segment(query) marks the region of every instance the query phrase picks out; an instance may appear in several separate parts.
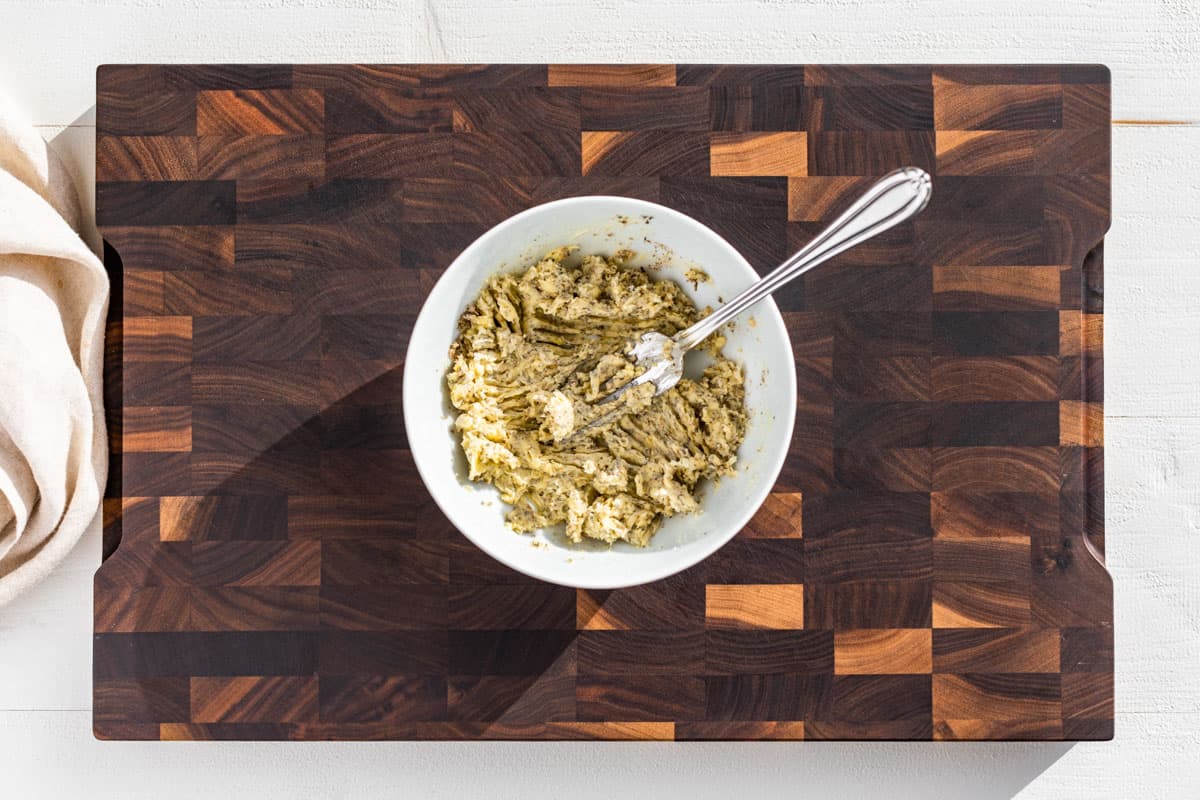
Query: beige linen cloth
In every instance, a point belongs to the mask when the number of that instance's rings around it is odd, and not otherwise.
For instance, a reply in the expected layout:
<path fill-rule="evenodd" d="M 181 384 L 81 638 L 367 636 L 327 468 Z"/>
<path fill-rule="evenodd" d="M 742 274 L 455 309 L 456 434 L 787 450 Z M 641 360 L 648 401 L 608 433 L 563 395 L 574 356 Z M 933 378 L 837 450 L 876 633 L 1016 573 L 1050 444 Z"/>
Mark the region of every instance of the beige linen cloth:
<path fill-rule="evenodd" d="M 0 607 L 43 578 L 72 549 L 98 512 L 106 474 L 107 459 L 102 397 L 102 365 L 108 282 L 101 262 L 75 232 L 80 217 L 78 198 L 68 175 L 33 128 L 16 113 L 11 102 L 0 93 Z"/>

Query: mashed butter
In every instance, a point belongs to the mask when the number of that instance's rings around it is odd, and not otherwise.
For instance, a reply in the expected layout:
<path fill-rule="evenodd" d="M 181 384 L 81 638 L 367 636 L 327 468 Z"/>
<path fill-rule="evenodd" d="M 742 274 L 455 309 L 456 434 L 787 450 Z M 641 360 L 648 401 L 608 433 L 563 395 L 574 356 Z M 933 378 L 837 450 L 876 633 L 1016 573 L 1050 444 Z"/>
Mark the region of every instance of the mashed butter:
<path fill-rule="evenodd" d="M 612 414 L 612 403 L 596 408 L 596 402 L 638 375 L 639 369 L 622 354 L 630 340 L 651 329 L 671 336 L 702 316 L 676 283 L 652 280 L 644 271 L 626 266 L 630 253 L 585 256 L 577 268 L 564 262 L 575 248 L 562 246 L 522 273 L 494 276 L 461 317 L 447 380 L 471 480 L 491 482 L 511 507 L 506 520 L 519 533 L 564 522 L 567 538 L 576 543 L 586 538 L 645 546 L 667 516 L 698 511 L 696 490 L 700 480 L 732 474 L 745 433 L 744 378 L 741 366 L 721 356 L 722 337 L 712 336 L 703 346 L 715 360 L 697 381 L 686 379 L 657 397 L 650 383 L 626 391 L 617 402 L 622 413 Z M 579 430 L 603 416 L 601 424 Z"/>

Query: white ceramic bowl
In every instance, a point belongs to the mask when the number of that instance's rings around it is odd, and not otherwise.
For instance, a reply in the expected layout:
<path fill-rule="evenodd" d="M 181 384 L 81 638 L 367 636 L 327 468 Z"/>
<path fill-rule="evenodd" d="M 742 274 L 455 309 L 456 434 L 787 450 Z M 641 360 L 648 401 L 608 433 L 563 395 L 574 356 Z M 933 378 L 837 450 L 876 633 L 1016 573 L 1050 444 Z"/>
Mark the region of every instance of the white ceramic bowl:
<path fill-rule="evenodd" d="M 524 269 L 556 245 L 579 244 L 582 253 L 610 253 L 625 246 L 639 253 L 633 264 L 647 267 L 655 276 L 676 279 L 700 308 L 727 300 L 758 278 L 751 266 L 728 242 L 694 219 L 661 205 L 622 197 L 588 196 L 561 200 L 528 209 L 489 230 L 460 254 L 437 282 L 419 313 L 408 348 L 403 378 L 403 405 L 407 436 L 420 476 L 440 508 L 459 530 L 484 551 L 515 570 L 552 583 L 581 588 L 620 588 L 661 579 L 694 565 L 728 542 L 747 522 L 765 499 L 783 464 L 791 437 L 796 399 L 794 362 L 788 336 L 778 308 L 768 299 L 741 315 L 727 335 L 726 355 L 744 364 L 749 418 L 746 438 L 739 452 L 737 475 L 701 486 L 701 512 L 667 519 L 646 549 L 625 545 L 569 545 L 559 529 L 521 536 L 506 527 L 503 517 L 508 509 L 492 486 L 468 481 L 444 378 L 459 316 L 493 273 Z M 694 287 L 683 278 L 689 267 L 700 267 L 711 279 Z"/>

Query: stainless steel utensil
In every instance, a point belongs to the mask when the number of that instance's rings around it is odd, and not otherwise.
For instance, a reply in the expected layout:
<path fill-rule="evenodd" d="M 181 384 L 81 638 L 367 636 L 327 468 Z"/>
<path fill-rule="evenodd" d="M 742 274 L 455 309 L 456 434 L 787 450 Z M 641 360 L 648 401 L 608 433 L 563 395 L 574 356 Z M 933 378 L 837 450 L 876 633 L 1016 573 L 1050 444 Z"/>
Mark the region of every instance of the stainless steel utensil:
<path fill-rule="evenodd" d="M 932 180 L 928 173 L 916 167 L 905 167 L 889 173 L 873 185 L 830 225 L 804 247 L 767 275 L 690 327 L 670 337 L 658 332 L 646 332 L 638 338 L 627 353 L 644 371 L 636 378 L 603 398 L 597 406 L 613 401 L 630 388 L 649 382 L 655 385 L 657 394 L 667 391 L 682 379 L 684 355 L 723 325 L 768 295 L 801 275 L 839 254 L 913 217 L 926 207 L 932 192 Z M 571 437 L 610 420 L 610 415 L 602 415 L 572 433 Z"/>

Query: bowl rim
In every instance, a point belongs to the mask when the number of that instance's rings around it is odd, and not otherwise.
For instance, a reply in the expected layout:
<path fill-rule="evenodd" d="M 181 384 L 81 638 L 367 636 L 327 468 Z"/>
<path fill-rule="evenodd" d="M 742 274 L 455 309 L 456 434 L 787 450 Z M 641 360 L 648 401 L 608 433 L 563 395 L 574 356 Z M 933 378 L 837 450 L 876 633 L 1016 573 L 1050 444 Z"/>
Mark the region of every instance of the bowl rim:
<path fill-rule="evenodd" d="M 764 475 L 769 475 L 729 526 L 727 532 L 709 534 L 706 541 L 691 550 L 686 558 L 668 562 L 665 567 L 639 574 L 632 579 L 562 581 L 517 560 L 508 558 L 489 547 L 485 537 L 471 531 L 456 512 L 452 503 L 444 502 L 435 489 L 437 482 L 430 480 L 432 464 L 423 465 L 417 449 L 413 449 L 410 442 L 410 451 L 422 482 L 437 506 L 458 531 L 490 557 L 519 573 L 551 584 L 580 589 L 601 590 L 627 588 L 655 582 L 684 571 L 706 559 L 734 538 L 758 511 L 774 486 L 788 456 L 788 449 L 784 447 Z M 452 274 L 489 240 L 520 221 L 553 208 L 605 201 L 619 202 L 630 206 L 633 214 L 659 214 L 675 218 L 694 227 L 700 235 L 709 237 L 716 246 L 722 248 L 751 275 L 758 274 L 737 248 L 710 227 L 684 212 L 650 201 L 616 195 L 582 195 L 547 202 L 531 207 L 506 218 L 478 236 L 444 270 L 424 301 L 412 329 L 413 333 L 406 348 L 402 387 L 402 409 L 406 430 L 421 422 L 410 418 L 410 394 L 415 392 L 415 380 L 408 374 L 413 362 L 407 357 L 418 329 L 432 317 L 440 295 L 447 291 Z M 782 415 L 782 438 L 790 443 L 794 429 L 797 397 L 794 354 L 784 320 L 773 298 L 768 297 L 754 306 L 759 325 L 776 328 L 771 332 L 782 341 L 788 356 L 789 374 L 785 377 L 789 412 Z"/>

